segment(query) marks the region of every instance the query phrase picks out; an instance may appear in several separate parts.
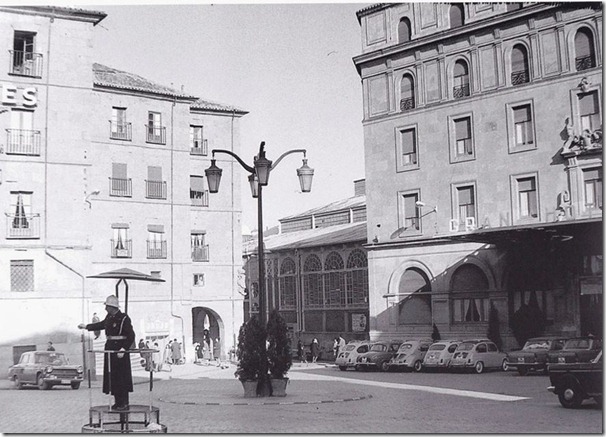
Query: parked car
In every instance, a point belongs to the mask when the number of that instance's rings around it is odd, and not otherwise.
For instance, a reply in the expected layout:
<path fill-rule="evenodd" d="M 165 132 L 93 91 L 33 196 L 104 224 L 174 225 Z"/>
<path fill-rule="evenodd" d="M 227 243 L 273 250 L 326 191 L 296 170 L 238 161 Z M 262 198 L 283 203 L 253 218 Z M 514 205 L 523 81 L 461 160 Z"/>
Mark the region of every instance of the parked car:
<path fill-rule="evenodd" d="M 399 348 L 396 355 L 387 363 L 387 370 L 413 370 L 419 373 L 422 369 L 423 360 L 433 340 L 429 339 L 420 339 L 418 340 L 407 340 L 402 343 Z"/>
<path fill-rule="evenodd" d="M 341 371 L 345 371 L 349 368 L 354 368 L 356 364 L 357 357 L 361 354 L 368 352 L 371 343 L 367 341 L 350 341 L 345 347 L 343 351 L 340 351 L 335 363 Z"/>
<path fill-rule="evenodd" d="M 451 369 L 472 369 L 478 374 L 482 373 L 487 369 L 496 369 L 507 370 L 508 365 L 507 356 L 504 352 L 499 351 L 495 343 L 488 340 L 465 340 L 458 345 L 451 361 Z"/>
<path fill-rule="evenodd" d="M 578 408 L 585 399 L 592 398 L 599 404 L 602 405 L 603 397 L 603 371 L 602 350 L 594 359 L 587 363 L 554 363 L 549 365 L 549 376 L 551 384 L 548 388 L 549 391 L 557 395 L 561 405 L 566 408 Z"/>
<path fill-rule="evenodd" d="M 568 339 L 562 349 L 558 351 L 553 351 L 548 353 L 548 362 L 550 366 L 553 363 L 575 363 L 588 362 L 595 358 L 602 349 L 602 339 L 591 337 L 578 337 L 574 338 Z"/>
<path fill-rule="evenodd" d="M 22 353 L 19 363 L 10 367 L 8 373 L 8 379 L 12 381 L 17 389 L 21 389 L 26 384 L 37 385 L 39 389 L 44 390 L 50 389 L 55 385 L 69 385 L 74 389 L 78 389 L 83 379 L 83 367 L 80 365 L 70 365 L 64 354 L 59 352 L 39 351 L 33 351 Z"/>
<path fill-rule="evenodd" d="M 371 344 L 369 351 L 357 357 L 355 369 L 358 370 L 378 370 L 387 371 L 387 364 L 392 357 L 397 353 L 399 347 L 403 342 L 399 340 L 391 340 L 389 341 L 378 341 Z"/>
<path fill-rule="evenodd" d="M 548 353 L 554 351 L 562 350 L 567 339 L 566 338 L 546 337 L 538 337 L 529 339 L 520 350 L 508 352 L 508 370 L 518 371 L 519 375 L 523 376 L 527 375 L 530 371 L 542 371 L 547 372 Z"/>
<path fill-rule="evenodd" d="M 452 357 L 458 346 L 462 342 L 459 340 L 442 340 L 431 344 L 424 358 L 422 366 L 424 370 L 443 369 L 449 369 Z"/>

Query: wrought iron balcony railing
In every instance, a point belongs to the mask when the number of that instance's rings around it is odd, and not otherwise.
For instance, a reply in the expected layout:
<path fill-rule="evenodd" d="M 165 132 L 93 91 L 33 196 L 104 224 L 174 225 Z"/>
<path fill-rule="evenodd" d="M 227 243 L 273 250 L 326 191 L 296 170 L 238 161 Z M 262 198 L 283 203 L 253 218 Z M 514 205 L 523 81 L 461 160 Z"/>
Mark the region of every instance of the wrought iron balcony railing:
<path fill-rule="evenodd" d="M 453 87 L 453 97 L 456 99 L 468 96 L 470 95 L 470 88 L 469 84 L 464 84 L 462 85 Z"/>
<path fill-rule="evenodd" d="M 415 102 L 414 98 L 410 97 L 412 98 L 408 98 L 402 99 L 400 101 L 400 109 L 401 111 L 405 111 L 410 110 L 415 108 Z"/>
<path fill-rule="evenodd" d="M 157 144 L 166 144 L 166 127 L 158 127 L 149 125 L 145 125 L 147 133 L 147 142 Z"/>
<path fill-rule="evenodd" d="M 132 258 L 132 240 L 117 240 L 111 239 L 111 258 Z"/>
<path fill-rule="evenodd" d="M 117 178 L 109 177 L 109 184 L 110 196 L 119 197 L 132 197 L 132 181 L 130 178 L 126 179 Z"/>
<path fill-rule="evenodd" d="M 146 198 L 153 199 L 167 199 L 167 186 L 165 181 L 154 181 L 146 180 Z"/>
<path fill-rule="evenodd" d="M 9 50 L 10 56 L 9 74 L 33 77 L 41 77 L 42 75 L 43 55 L 39 53 L 35 53 L 13 50 Z"/>
<path fill-rule="evenodd" d="M 197 262 L 208 262 L 209 260 L 209 246 L 207 245 L 202 246 L 193 247 L 192 250 L 192 261 Z"/>
<path fill-rule="evenodd" d="M 513 86 L 529 82 L 529 75 L 527 71 L 525 70 L 521 70 L 523 71 L 512 72 L 511 75 L 511 80 Z"/>
<path fill-rule="evenodd" d="M 208 190 L 202 191 L 196 191 L 190 190 L 190 195 L 191 203 L 193 206 L 197 206 L 208 207 L 209 205 L 209 192 Z"/>
<path fill-rule="evenodd" d="M 208 141 L 209 140 L 206 139 L 202 140 L 194 140 L 192 145 L 190 149 L 190 154 L 192 155 L 196 155 L 207 156 L 208 154 Z"/>
<path fill-rule="evenodd" d="M 122 140 L 127 141 L 132 141 L 132 123 L 128 122 L 122 122 L 124 123 L 117 122 L 110 120 L 110 139 Z"/>
<path fill-rule="evenodd" d="M 6 237 L 8 239 L 36 239 L 40 238 L 40 214 L 6 214 L 6 224 L 7 228 Z"/>
<path fill-rule="evenodd" d="M 167 259 L 167 241 L 153 241 L 147 240 L 147 259 Z"/>
<path fill-rule="evenodd" d="M 12 129 L 6 129 L 7 133 L 7 137 L 6 154 L 24 155 L 33 156 L 40 156 L 41 144 L 41 136 L 40 131 L 34 130 Z"/>
<path fill-rule="evenodd" d="M 579 57 L 575 58 L 575 62 L 576 70 L 580 71 L 595 67 L 593 56 L 589 55 L 587 56 Z"/>

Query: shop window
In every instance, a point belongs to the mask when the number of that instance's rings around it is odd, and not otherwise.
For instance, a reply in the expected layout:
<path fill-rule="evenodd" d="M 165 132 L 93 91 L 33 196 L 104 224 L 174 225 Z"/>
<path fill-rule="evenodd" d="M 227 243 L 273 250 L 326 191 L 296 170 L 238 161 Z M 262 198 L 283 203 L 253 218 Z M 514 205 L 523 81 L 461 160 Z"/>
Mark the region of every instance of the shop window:
<path fill-rule="evenodd" d="M 511 83 L 513 86 L 522 84 L 530 81 L 530 75 L 528 57 L 527 50 L 522 44 L 518 44 L 513 47 L 511 57 Z"/>
<path fill-rule="evenodd" d="M 594 45 L 592 32 L 586 28 L 580 28 L 575 35 L 575 66 L 577 71 L 585 70 L 596 66 Z"/>
<path fill-rule="evenodd" d="M 11 292 L 34 292 L 34 260 L 11 260 L 10 262 Z"/>

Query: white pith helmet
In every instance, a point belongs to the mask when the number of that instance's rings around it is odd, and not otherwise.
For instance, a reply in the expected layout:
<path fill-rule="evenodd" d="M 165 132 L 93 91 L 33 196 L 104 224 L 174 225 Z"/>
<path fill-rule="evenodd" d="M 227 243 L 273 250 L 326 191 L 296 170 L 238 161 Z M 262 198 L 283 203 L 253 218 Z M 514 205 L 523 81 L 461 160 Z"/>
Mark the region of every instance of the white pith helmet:
<path fill-rule="evenodd" d="M 107 297 L 105 303 L 106 306 L 111 306 L 117 308 L 119 308 L 119 301 L 117 297 L 113 295 L 111 295 Z"/>

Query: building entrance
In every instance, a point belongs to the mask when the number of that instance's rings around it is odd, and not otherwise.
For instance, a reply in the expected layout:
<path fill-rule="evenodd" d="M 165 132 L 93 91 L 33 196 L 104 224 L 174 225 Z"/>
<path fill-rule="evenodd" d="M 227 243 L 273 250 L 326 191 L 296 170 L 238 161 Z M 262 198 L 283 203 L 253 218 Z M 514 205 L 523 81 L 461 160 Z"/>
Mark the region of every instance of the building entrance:
<path fill-rule="evenodd" d="M 223 335 L 224 331 L 223 322 L 216 312 L 206 307 L 194 307 L 192 310 L 192 339 L 193 343 L 199 343 L 203 348 L 203 359 L 210 359 L 214 360 L 224 358 L 224 342 Z"/>

